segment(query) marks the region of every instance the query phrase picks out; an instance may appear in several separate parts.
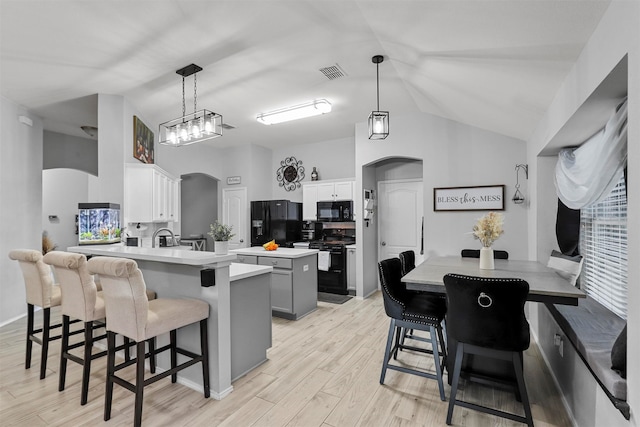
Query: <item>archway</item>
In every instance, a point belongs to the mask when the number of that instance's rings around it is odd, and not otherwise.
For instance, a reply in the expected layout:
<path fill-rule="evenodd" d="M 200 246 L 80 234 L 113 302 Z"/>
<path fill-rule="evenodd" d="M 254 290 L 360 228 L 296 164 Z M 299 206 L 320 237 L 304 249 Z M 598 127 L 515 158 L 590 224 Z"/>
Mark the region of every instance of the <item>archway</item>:
<path fill-rule="evenodd" d="M 182 238 L 197 237 L 204 236 L 207 240 L 206 250 L 213 251 L 213 241 L 207 234 L 210 230 L 209 225 L 218 219 L 218 180 L 206 174 L 200 173 L 181 174 L 181 210 L 180 217 Z"/>

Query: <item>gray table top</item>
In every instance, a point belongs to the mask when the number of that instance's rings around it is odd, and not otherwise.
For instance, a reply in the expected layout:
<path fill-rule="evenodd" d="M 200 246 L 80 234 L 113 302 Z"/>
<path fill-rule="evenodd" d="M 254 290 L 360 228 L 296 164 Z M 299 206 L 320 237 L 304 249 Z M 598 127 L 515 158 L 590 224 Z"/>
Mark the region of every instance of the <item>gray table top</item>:
<path fill-rule="evenodd" d="M 429 258 L 402 278 L 403 282 L 407 283 L 407 289 L 420 290 L 432 292 L 445 293 L 443 278 L 446 274 L 452 273 L 479 277 L 500 278 L 519 278 L 528 282 L 530 287 L 528 300 L 533 301 L 577 305 L 577 299 L 586 297 L 585 292 L 573 286 L 553 270 L 540 263 L 533 261 L 501 260 L 495 259 L 495 270 L 483 270 L 479 268 L 479 259 L 473 258 L 465 258 L 458 256 L 443 256 Z"/>

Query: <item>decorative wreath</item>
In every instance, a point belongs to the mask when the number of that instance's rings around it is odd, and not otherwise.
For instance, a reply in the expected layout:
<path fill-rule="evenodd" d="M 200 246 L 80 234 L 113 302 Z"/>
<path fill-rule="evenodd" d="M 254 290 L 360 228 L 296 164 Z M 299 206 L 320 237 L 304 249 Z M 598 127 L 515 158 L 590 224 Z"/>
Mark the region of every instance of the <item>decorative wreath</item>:
<path fill-rule="evenodd" d="M 293 191 L 297 188 L 301 187 L 300 181 L 304 179 L 305 175 L 305 170 L 302 165 L 302 161 L 298 161 L 295 157 L 288 157 L 280 162 L 281 166 L 276 172 L 276 177 L 279 182 L 279 186 L 283 187 L 287 191 Z"/>

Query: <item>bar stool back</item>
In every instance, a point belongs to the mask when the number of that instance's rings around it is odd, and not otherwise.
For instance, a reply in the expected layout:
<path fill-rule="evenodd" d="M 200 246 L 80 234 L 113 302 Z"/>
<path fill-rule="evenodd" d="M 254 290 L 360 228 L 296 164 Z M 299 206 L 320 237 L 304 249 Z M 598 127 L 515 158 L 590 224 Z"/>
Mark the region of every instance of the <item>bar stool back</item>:
<path fill-rule="evenodd" d="M 93 275 L 89 273 L 87 266 L 87 260 L 85 255 L 60 251 L 53 251 L 46 254 L 43 259 L 45 263 L 54 267 L 62 292 L 61 312 L 63 316 L 62 339 L 59 378 L 59 391 L 63 391 L 65 387 L 67 364 L 68 359 L 83 366 L 81 397 L 81 406 L 87 403 L 91 364 L 91 360 L 107 355 L 106 350 L 92 354 L 93 342 L 106 338 L 106 333 L 99 336 L 94 336 L 93 330 L 104 327 L 105 305 L 102 292 L 98 290 Z M 83 321 L 83 330 L 70 332 L 71 319 Z M 84 341 L 69 344 L 69 337 L 74 334 L 84 332 Z M 83 346 L 83 356 L 79 357 L 69 351 Z M 125 346 L 128 355 L 128 340 L 125 338 Z M 154 349 L 154 342 L 149 342 L 150 349 Z M 155 293 L 151 291 L 150 298 L 155 298 Z M 152 362 L 152 370 L 156 369 Z"/>
<path fill-rule="evenodd" d="M 29 369 L 31 365 L 32 343 L 40 344 L 42 348 L 41 354 L 40 379 L 45 378 L 47 362 L 49 342 L 59 339 L 62 335 L 51 336 L 51 330 L 59 328 L 61 324 L 50 325 L 50 309 L 61 304 L 61 292 L 60 287 L 54 285 L 50 267 L 42 261 L 43 257 L 41 251 L 26 249 L 16 249 L 9 252 L 9 258 L 18 261 L 23 274 L 26 292 L 27 312 L 27 325 L 26 348 L 25 369 Z M 35 306 L 41 307 L 43 314 L 43 323 L 42 328 L 34 329 Z M 41 338 L 35 335 L 41 333 Z"/>
<path fill-rule="evenodd" d="M 176 299 L 160 298 L 149 301 L 146 294 L 146 285 L 142 274 L 134 260 L 109 257 L 93 257 L 88 263 L 89 272 L 100 275 L 103 288 L 106 308 L 108 357 L 107 362 L 107 378 L 104 420 L 109 420 L 111 415 L 113 384 L 116 383 L 135 393 L 134 426 L 141 426 L 142 419 L 143 387 L 170 375 L 173 383 L 177 382 L 177 372 L 196 363 L 202 363 L 204 394 L 205 398 L 210 397 L 208 354 L 208 332 L 207 325 L 209 313 L 209 304 L 203 301 L 194 299 Z M 155 350 L 156 354 L 166 351 L 171 352 L 171 369 L 144 379 L 144 341 L 166 333 L 170 333 L 170 344 Z M 199 322 L 201 354 L 197 354 L 182 348 L 178 348 L 176 329 Z M 137 359 L 115 365 L 115 336 L 117 332 L 137 342 Z M 116 375 L 118 371 L 136 362 L 136 379 L 134 384 Z M 189 359 L 178 366 L 177 362 L 178 353 Z"/>

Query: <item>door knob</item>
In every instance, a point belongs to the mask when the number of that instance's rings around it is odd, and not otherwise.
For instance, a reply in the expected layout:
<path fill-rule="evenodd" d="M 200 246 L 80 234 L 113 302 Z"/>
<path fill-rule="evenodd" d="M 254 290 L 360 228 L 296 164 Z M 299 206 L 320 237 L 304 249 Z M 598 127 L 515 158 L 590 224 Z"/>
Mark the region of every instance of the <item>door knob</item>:
<path fill-rule="evenodd" d="M 386 242 L 384 241 L 382 241 L 381 244 L 381 246 L 386 246 Z"/>
<path fill-rule="evenodd" d="M 242 239 L 240 239 L 239 242 L 242 243 L 245 241 Z"/>

